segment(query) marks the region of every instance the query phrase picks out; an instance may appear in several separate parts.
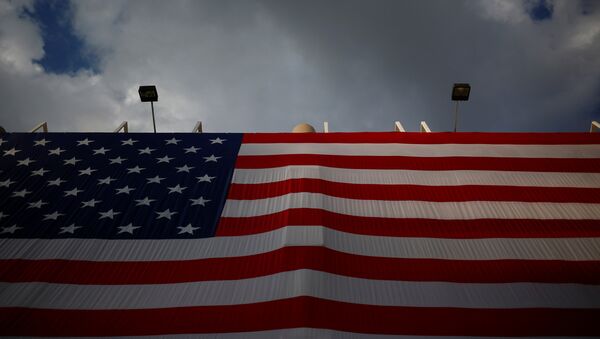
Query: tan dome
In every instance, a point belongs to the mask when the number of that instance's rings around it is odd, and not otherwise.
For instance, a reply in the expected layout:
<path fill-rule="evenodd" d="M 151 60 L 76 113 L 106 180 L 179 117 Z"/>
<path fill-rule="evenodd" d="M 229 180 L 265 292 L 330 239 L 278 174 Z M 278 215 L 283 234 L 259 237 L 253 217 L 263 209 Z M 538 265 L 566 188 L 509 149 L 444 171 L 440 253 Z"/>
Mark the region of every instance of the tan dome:
<path fill-rule="evenodd" d="M 305 123 L 299 123 L 301 124 L 297 124 L 292 130 L 293 133 L 315 133 L 315 131 L 314 127 L 309 124 Z"/>

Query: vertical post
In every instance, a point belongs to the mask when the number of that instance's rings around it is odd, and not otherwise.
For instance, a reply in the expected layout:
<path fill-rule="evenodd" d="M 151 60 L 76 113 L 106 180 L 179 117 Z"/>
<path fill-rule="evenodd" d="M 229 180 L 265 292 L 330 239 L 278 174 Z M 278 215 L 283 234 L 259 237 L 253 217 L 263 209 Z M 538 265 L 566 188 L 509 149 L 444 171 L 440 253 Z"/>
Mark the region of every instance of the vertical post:
<path fill-rule="evenodd" d="M 327 121 L 326 120 L 323 124 L 323 132 L 325 133 L 329 133 L 329 126 Z"/>
<path fill-rule="evenodd" d="M 457 125 L 458 109 L 459 101 L 456 101 L 455 110 L 454 128 L 454 132 L 457 132 Z"/>
<path fill-rule="evenodd" d="M 202 122 L 200 121 L 198 121 L 195 126 L 193 130 L 191 131 L 194 133 L 200 133 L 204 132 L 202 130 Z"/>
<path fill-rule="evenodd" d="M 420 126 L 420 132 L 423 132 L 430 133 L 431 131 L 429 127 L 425 121 L 421 121 Z"/>
<path fill-rule="evenodd" d="M 127 121 L 123 121 L 114 131 L 114 133 L 118 133 L 119 132 L 122 130 L 125 132 L 123 133 L 128 133 L 128 123 Z"/>
<path fill-rule="evenodd" d="M 156 133 L 155 115 L 154 112 L 153 101 L 151 101 L 152 118 L 153 120 L 154 133 Z"/>
<path fill-rule="evenodd" d="M 405 132 L 405 130 L 403 126 L 400 122 L 401 121 L 395 121 L 395 131 L 400 132 Z"/>
<path fill-rule="evenodd" d="M 35 132 L 41 128 L 43 131 L 43 132 L 47 133 L 48 131 L 48 129 L 47 122 L 42 122 L 32 129 L 30 132 L 31 133 Z"/>

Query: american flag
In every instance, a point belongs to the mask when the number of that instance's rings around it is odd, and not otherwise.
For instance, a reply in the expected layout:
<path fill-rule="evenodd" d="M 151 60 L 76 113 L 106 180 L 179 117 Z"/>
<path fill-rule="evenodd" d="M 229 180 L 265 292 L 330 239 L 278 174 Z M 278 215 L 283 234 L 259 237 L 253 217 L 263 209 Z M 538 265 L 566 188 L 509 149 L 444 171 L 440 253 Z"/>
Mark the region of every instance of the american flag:
<path fill-rule="evenodd" d="M 600 134 L 432 133 L 223 134 L 155 134 L 50 133 L 44 134 L 4 134 L 0 142 L 0 336 L 107 336 L 180 335 L 241 338 L 296 337 L 362 337 L 399 334 L 405 338 L 600 336 Z"/>

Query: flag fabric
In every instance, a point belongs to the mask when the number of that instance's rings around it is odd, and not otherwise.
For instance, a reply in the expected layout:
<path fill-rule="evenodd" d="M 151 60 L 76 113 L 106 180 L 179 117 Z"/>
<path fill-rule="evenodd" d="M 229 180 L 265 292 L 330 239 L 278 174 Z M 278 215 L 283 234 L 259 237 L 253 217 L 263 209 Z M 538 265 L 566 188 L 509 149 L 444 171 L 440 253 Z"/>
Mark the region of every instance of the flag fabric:
<path fill-rule="evenodd" d="M 199 134 L 3 134 L 0 148 L 0 336 L 144 336 L 167 335 L 246 338 L 285 337 L 383 337 L 388 335 L 412 338 L 557 337 L 600 336 L 600 160 L 600 134 L 463 133 Z"/>

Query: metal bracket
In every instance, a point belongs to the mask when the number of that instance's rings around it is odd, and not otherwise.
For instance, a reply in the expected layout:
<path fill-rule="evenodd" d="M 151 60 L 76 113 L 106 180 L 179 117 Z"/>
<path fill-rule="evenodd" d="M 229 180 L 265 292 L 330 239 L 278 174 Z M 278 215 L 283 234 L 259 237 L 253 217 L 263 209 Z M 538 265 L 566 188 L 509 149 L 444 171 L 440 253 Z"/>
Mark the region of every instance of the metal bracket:
<path fill-rule="evenodd" d="M 200 121 L 198 121 L 192 131 L 192 133 L 200 133 L 204 132 L 202 130 L 202 122 Z"/>
<path fill-rule="evenodd" d="M 426 122 L 425 121 L 421 121 L 420 124 L 420 132 L 423 132 L 430 133 L 431 131 Z"/>
<path fill-rule="evenodd" d="M 406 132 L 403 126 L 400 122 L 401 121 L 395 121 L 394 126 L 395 124 L 395 131 L 398 132 Z"/>
<path fill-rule="evenodd" d="M 592 121 L 591 124 L 590 129 L 590 133 L 596 132 L 600 132 L 600 123 L 597 121 Z"/>
<path fill-rule="evenodd" d="M 329 133 L 329 126 L 327 121 L 324 121 L 323 126 L 323 132 L 325 133 Z"/>
<path fill-rule="evenodd" d="M 128 133 L 128 123 L 127 121 L 123 121 L 117 128 L 118 129 L 115 129 L 114 133 L 119 133 L 122 129 L 124 133 Z"/>
<path fill-rule="evenodd" d="M 31 133 L 35 132 L 41 128 L 45 134 L 46 133 L 48 132 L 48 127 L 47 122 L 42 122 L 34 127 L 30 132 Z"/>

